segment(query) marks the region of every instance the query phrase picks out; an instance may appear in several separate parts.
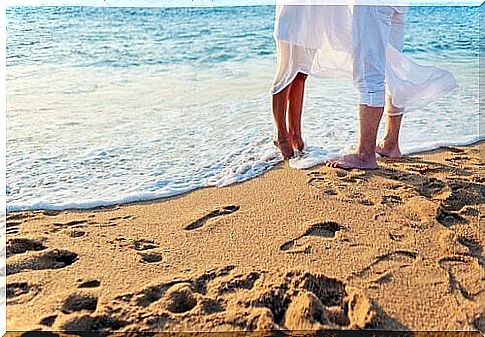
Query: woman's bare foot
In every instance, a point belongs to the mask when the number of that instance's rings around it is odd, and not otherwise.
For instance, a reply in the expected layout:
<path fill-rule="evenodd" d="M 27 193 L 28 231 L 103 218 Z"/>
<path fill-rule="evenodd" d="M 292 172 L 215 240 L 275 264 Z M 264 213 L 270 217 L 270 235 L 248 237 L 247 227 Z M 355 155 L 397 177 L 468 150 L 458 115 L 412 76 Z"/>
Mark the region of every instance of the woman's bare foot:
<path fill-rule="evenodd" d="M 335 168 L 350 169 L 376 169 L 378 168 L 376 160 L 375 155 L 348 154 L 341 158 L 333 160 L 327 162 L 327 166 Z"/>
<path fill-rule="evenodd" d="M 294 154 L 292 146 L 289 137 L 284 137 L 276 136 L 277 135 L 273 136 L 273 143 L 280 151 L 285 159 L 290 159 L 293 155 Z"/>
<path fill-rule="evenodd" d="M 292 147 L 294 151 L 302 152 L 304 148 L 304 143 L 301 137 L 301 135 L 290 135 L 290 139 Z"/>
<path fill-rule="evenodd" d="M 391 145 L 387 144 L 383 139 L 376 147 L 376 148 L 375 152 L 381 156 L 393 159 L 397 159 L 401 157 L 403 155 L 402 154 L 399 148 L 399 145 L 393 144 Z"/>

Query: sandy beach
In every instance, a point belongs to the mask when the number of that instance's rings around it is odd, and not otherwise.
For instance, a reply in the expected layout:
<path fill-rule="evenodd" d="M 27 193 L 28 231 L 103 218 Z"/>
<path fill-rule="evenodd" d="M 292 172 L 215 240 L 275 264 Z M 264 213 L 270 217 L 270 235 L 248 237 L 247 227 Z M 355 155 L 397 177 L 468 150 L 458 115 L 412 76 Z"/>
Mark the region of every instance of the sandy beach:
<path fill-rule="evenodd" d="M 50 211 L 7 213 L 7 330 L 15 330 L 194 331 L 360 329 L 399 330 L 485 330 L 483 230 L 485 189 L 483 150 L 485 143 L 465 147 L 452 147 L 404 157 L 399 160 L 379 160 L 380 169 L 373 171 L 342 171 L 321 166 L 306 170 L 294 170 L 283 164 L 261 176 L 247 182 L 223 188 L 206 188 L 172 199 L 84 211 Z"/>

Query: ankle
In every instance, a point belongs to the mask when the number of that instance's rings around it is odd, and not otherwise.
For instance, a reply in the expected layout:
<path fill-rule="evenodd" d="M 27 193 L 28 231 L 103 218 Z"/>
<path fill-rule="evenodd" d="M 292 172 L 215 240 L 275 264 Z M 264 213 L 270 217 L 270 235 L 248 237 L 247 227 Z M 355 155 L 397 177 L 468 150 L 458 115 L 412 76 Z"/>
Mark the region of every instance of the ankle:
<path fill-rule="evenodd" d="M 296 131 L 292 130 L 290 130 L 289 129 L 288 134 L 291 139 L 301 139 L 301 132 Z"/>
<path fill-rule="evenodd" d="M 390 149 L 398 149 L 399 147 L 399 143 L 397 139 L 393 137 L 386 136 L 379 142 L 379 146 L 383 148 Z"/>
<path fill-rule="evenodd" d="M 279 131 L 275 133 L 276 136 L 278 140 L 284 140 L 284 141 L 288 140 L 290 136 L 288 132 L 284 131 L 281 132 Z"/>
<path fill-rule="evenodd" d="M 297 150 L 302 151 L 304 146 L 303 141 L 303 140 L 300 133 L 294 133 L 290 132 L 289 135 L 293 148 Z"/>
<path fill-rule="evenodd" d="M 371 162 L 376 160 L 375 150 L 371 150 L 362 148 L 359 148 L 357 151 L 358 156 L 363 160 L 366 161 Z"/>

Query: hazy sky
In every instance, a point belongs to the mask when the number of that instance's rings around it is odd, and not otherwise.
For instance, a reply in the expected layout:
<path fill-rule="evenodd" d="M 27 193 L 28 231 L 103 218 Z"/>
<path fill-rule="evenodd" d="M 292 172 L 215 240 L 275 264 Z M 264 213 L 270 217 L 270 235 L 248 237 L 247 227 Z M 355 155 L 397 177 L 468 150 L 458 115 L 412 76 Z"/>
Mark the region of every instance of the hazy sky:
<path fill-rule="evenodd" d="M 297 4 L 347 4 L 353 0 L 242 0 L 149 0 L 6 0 L 7 6 L 32 6 L 53 5 L 58 6 L 67 5 L 102 6 L 125 7 L 178 7 L 233 6 L 273 5 L 278 1 L 278 3 Z M 482 4 L 484 0 L 358 0 L 361 4 L 372 4 L 413 5 L 465 5 L 476 6 Z"/>

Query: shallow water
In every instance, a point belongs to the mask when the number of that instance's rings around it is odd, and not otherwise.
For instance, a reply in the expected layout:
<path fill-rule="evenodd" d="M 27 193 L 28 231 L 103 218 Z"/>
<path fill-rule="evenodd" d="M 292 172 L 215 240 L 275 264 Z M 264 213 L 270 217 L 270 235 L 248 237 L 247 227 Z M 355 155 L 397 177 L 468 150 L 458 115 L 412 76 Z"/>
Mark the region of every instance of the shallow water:
<path fill-rule="evenodd" d="M 272 130 L 269 88 L 275 69 L 274 43 L 272 37 L 274 8 L 270 6 L 219 8 L 106 8 L 84 7 L 16 7 L 7 9 L 7 210 L 80 208 L 170 196 L 206 186 L 222 186 L 254 177 L 276 165 L 281 159 L 270 141 Z M 421 63 L 431 63 L 452 70 L 460 87 L 447 97 L 405 117 L 401 145 L 406 153 L 451 144 L 465 144 L 479 139 L 478 107 L 479 93 L 479 9 L 475 7 L 415 7 L 409 14 L 405 52 Z M 304 137 L 310 148 L 311 160 L 292 161 L 292 167 L 305 167 L 338 155 L 355 142 L 357 126 L 355 106 L 357 96 L 350 84 L 335 80 L 309 79 L 303 122 Z"/>

